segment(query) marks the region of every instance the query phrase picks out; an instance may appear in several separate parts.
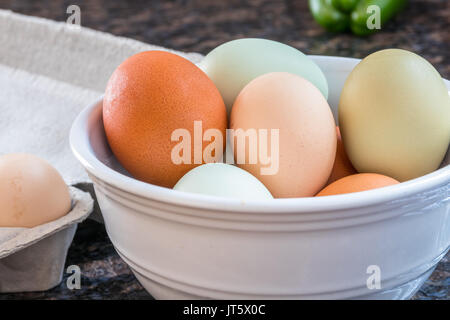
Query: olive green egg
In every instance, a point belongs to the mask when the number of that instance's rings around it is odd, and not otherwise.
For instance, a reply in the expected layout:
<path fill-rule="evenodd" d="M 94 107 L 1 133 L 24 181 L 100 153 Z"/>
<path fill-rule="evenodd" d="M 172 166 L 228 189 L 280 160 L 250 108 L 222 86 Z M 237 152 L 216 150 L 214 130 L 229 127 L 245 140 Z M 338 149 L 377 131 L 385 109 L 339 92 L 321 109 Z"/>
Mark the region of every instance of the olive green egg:
<path fill-rule="evenodd" d="M 320 68 L 309 58 L 298 50 L 290 46 L 274 41 L 264 39 L 248 38 L 231 41 L 223 44 L 212 50 L 202 61 L 199 66 L 210 78 L 215 84 L 222 96 L 227 107 L 229 113 L 236 97 L 243 88 L 252 80 L 261 75 L 272 72 L 288 72 L 299 75 L 314 84 L 322 93 L 327 100 L 328 96 L 328 86 L 326 78 Z"/>
<path fill-rule="evenodd" d="M 349 158 L 357 171 L 383 174 L 401 181 L 409 180 L 430 173 L 438 168 L 444 157 L 450 142 L 450 97 L 443 79 L 430 63 L 421 57 L 411 52 L 398 49 L 387 49 L 371 54 L 360 62 L 352 71 L 346 81 L 341 94 L 338 113 L 340 128 L 344 145 Z"/>

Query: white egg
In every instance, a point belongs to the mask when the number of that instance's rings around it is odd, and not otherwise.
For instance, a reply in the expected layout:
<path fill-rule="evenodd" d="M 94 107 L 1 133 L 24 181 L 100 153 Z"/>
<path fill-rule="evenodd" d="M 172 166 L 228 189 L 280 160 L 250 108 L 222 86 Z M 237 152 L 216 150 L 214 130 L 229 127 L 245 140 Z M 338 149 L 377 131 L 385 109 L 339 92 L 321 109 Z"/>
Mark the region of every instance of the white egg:
<path fill-rule="evenodd" d="M 173 190 L 217 196 L 222 197 L 235 198 L 243 200 L 260 200 L 273 198 L 268 190 L 259 180 L 249 173 L 244 170 L 229 164 L 221 163 L 210 163 L 196 167 L 184 175 L 177 183 Z"/>

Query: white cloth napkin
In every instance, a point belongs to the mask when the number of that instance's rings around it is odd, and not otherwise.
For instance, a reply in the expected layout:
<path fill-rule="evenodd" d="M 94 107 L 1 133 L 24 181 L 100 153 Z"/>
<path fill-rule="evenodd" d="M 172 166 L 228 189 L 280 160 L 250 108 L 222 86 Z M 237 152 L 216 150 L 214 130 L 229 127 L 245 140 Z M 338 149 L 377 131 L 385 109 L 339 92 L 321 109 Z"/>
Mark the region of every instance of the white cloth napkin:
<path fill-rule="evenodd" d="M 49 161 L 63 176 L 67 183 L 72 184 L 89 181 L 84 170 L 72 154 L 69 144 L 69 133 L 71 125 L 78 113 L 102 94 L 108 79 L 115 68 L 128 57 L 138 52 L 149 50 L 164 50 L 177 53 L 196 63 L 203 57 L 196 53 L 183 53 L 125 38 L 118 37 L 85 28 L 79 28 L 59 22 L 17 14 L 0 9 L 0 154 L 19 152 L 33 153 Z"/>

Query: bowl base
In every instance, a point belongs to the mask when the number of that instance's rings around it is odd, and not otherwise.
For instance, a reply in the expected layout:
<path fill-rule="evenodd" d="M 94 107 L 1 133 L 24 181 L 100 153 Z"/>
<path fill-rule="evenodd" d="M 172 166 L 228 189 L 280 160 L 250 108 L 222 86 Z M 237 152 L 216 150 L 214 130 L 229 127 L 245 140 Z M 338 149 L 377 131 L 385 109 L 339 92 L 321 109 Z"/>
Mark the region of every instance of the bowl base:
<path fill-rule="evenodd" d="M 403 284 L 392 288 L 381 290 L 374 290 L 374 292 L 369 294 L 361 295 L 355 292 L 342 292 L 342 298 L 338 294 L 331 297 L 324 295 L 315 295 L 311 296 L 307 295 L 292 296 L 286 297 L 266 296 L 237 293 L 225 293 L 221 298 L 219 292 L 214 290 L 209 290 L 202 288 L 203 294 L 199 295 L 194 293 L 199 289 L 192 287 L 192 293 L 187 291 L 190 288 L 179 289 L 175 286 L 170 286 L 170 281 L 166 284 L 161 283 L 157 279 L 153 279 L 146 276 L 139 272 L 140 268 L 125 257 L 116 249 L 123 260 L 127 263 L 141 285 L 157 300 L 194 300 L 217 299 L 255 300 L 268 299 L 320 300 L 323 299 L 344 299 L 367 300 L 406 300 L 411 298 L 420 288 L 433 272 L 436 267 L 438 260 L 433 266 L 417 277 Z M 163 281 L 167 282 L 168 278 Z M 209 295 L 207 291 L 211 291 Z"/>

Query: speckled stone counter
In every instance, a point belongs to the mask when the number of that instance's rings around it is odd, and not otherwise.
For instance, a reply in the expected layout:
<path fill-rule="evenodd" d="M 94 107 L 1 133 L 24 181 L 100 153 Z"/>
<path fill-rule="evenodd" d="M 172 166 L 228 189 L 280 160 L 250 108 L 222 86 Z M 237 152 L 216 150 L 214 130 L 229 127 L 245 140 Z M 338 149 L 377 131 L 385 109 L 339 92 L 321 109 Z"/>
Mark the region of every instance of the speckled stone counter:
<path fill-rule="evenodd" d="M 61 21 L 67 20 L 66 8 L 71 4 L 78 4 L 81 9 L 81 22 L 83 26 L 179 50 L 196 51 L 205 54 L 214 47 L 226 41 L 241 37 L 262 37 L 284 42 L 310 54 L 345 56 L 361 58 L 377 50 L 394 47 L 413 51 L 427 58 L 446 79 L 450 78 L 450 0 L 411 0 L 408 8 L 379 33 L 367 38 L 360 38 L 347 34 L 331 34 L 326 32 L 315 23 L 308 11 L 306 0 L 278 0 L 156 1 L 115 1 L 101 0 L 79 1 L 46 1 L 0 0 L 0 8 Z M 153 299 L 137 281 L 125 263 L 119 258 L 107 236 L 103 225 L 89 219 L 80 225 L 68 255 L 66 265 L 78 265 L 82 271 L 81 290 L 68 290 L 66 284 L 67 274 L 60 286 L 46 292 L 0 295 L 0 299 Z M 430 278 L 413 299 L 450 299 L 450 253 L 439 264 Z"/>
<path fill-rule="evenodd" d="M 0 0 L 0 8 L 10 9 L 16 12 L 62 21 L 67 19 L 66 9 L 71 4 L 78 4 L 81 9 L 81 22 L 83 26 L 179 50 L 196 51 L 205 54 L 221 43 L 240 37 L 261 37 L 280 41 L 295 47 L 308 54 L 346 56 L 360 58 L 380 49 L 395 47 L 414 51 L 429 60 L 446 79 L 450 78 L 450 0 L 411 0 L 407 9 L 379 33 L 367 38 L 360 38 L 347 34 L 329 34 L 316 24 L 308 10 L 307 0 L 217 0 L 163 1 L 159 0 L 145 1 L 111 1 L 107 0 L 71 1 L 56 0 L 48 1 L 16 0 Z"/>

